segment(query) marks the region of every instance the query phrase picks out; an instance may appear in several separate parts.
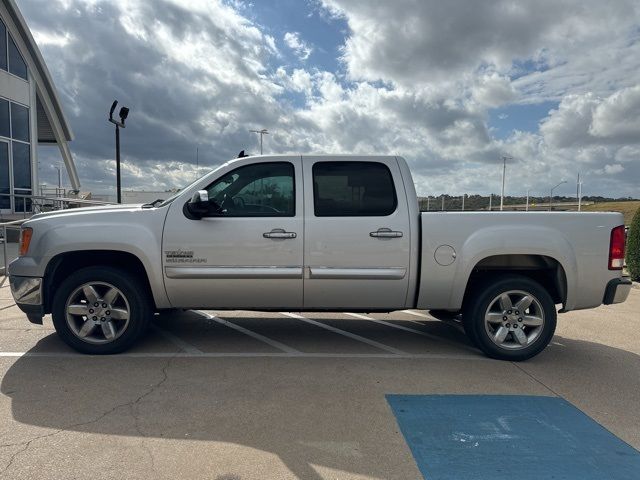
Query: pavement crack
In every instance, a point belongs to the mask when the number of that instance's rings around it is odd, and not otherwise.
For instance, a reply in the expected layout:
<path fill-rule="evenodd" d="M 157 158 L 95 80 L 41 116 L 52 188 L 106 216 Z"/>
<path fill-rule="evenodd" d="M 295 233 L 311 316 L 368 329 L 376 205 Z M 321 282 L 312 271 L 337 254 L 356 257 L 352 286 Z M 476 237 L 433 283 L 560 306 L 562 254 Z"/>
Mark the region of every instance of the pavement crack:
<path fill-rule="evenodd" d="M 517 362 L 510 362 L 518 369 L 537 383 L 542 386 L 550 392 L 555 396 L 560 398 L 564 398 L 564 397 L 540 380 L 520 366 Z"/>
<path fill-rule="evenodd" d="M 92 420 L 70 424 L 51 432 L 34 437 L 24 442 L 9 443 L 0 445 L 0 448 L 20 445 L 23 447 L 12 454 L 7 463 L 0 471 L 0 476 L 4 476 L 14 463 L 18 456 L 28 450 L 33 442 L 45 438 L 52 437 L 64 431 L 93 424 L 98 422 L 123 407 L 129 407 L 133 411 L 137 405 L 147 397 L 153 393 L 167 381 L 168 377 L 167 371 L 176 356 L 171 356 L 161 369 L 162 377 L 159 381 L 152 385 L 142 394 L 133 400 L 116 405 Z M 138 415 L 134 414 L 135 425 L 138 432 L 143 437 L 143 443 L 146 436 L 139 427 Z M 155 472 L 155 465 L 154 458 L 147 446 L 143 445 L 149 454 L 152 466 Z"/>

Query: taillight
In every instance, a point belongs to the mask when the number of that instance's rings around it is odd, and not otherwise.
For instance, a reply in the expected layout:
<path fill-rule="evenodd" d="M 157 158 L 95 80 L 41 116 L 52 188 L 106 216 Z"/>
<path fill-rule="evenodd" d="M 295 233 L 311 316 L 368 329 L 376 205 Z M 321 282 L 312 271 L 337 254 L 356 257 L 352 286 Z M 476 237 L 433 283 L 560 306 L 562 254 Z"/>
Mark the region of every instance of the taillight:
<path fill-rule="evenodd" d="M 21 229 L 20 233 L 20 237 L 19 256 L 23 256 L 27 254 L 32 236 L 33 231 L 31 227 L 26 227 Z"/>
<path fill-rule="evenodd" d="M 620 270 L 624 267 L 625 247 L 625 229 L 624 225 L 613 228 L 611 232 L 609 252 L 609 261 L 608 266 L 609 270 Z"/>

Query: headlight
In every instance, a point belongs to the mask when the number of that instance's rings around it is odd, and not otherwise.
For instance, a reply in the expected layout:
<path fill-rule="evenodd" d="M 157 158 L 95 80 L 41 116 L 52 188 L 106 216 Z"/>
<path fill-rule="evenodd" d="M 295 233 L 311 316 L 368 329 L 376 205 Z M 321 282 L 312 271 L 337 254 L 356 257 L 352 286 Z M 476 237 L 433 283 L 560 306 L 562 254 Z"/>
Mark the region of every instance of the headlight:
<path fill-rule="evenodd" d="M 19 255 L 22 256 L 26 255 L 29 249 L 30 242 L 32 237 L 33 229 L 29 227 L 25 227 L 20 230 Z"/>

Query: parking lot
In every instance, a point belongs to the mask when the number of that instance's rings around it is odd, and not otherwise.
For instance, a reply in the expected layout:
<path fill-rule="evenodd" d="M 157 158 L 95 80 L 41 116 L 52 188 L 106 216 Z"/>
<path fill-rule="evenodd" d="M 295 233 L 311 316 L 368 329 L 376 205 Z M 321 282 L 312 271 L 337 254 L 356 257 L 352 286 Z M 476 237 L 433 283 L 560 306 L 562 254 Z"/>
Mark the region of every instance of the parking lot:
<path fill-rule="evenodd" d="M 556 337 L 546 351 L 528 362 L 516 363 L 488 360 L 472 347 L 457 327 L 436 321 L 423 311 L 403 311 L 386 314 L 213 312 L 175 312 L 157 317 L 149 334 L 135 349 L 114 357 L 90 357 L 76 354 L 59 341 L 47 316 L 43 326 L 31 325 L 13 303 L 7 283 L 0 286 L 0 373 L 2 377 L 0 403 L 0 477 L 5 478 L 115 479 L 200 478 L 223 480 L 268 479 L 421 479 L 421 474 L 385 396 L 391 394 L 508 394 L 562 397 L 631 446 L 640 449 L 640 343 L 638 339 L 640 292 L 636 283 L 627 303 L 560 315 Z"/>

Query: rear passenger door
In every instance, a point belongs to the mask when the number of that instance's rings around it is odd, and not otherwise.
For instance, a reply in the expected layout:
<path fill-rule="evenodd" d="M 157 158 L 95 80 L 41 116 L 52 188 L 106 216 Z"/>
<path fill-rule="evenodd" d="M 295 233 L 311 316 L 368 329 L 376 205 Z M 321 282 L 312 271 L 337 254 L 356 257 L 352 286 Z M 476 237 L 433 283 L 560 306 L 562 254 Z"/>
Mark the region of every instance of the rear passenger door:
<path fill-rule="evenodd" d="M 410 249 L 409 214 L 400 170 L 396 157 L 304 157 L 305 233 L 305 254 L 304 307 L 310 309 L 391 309 L 404 308 L 407 296 Z"/>

